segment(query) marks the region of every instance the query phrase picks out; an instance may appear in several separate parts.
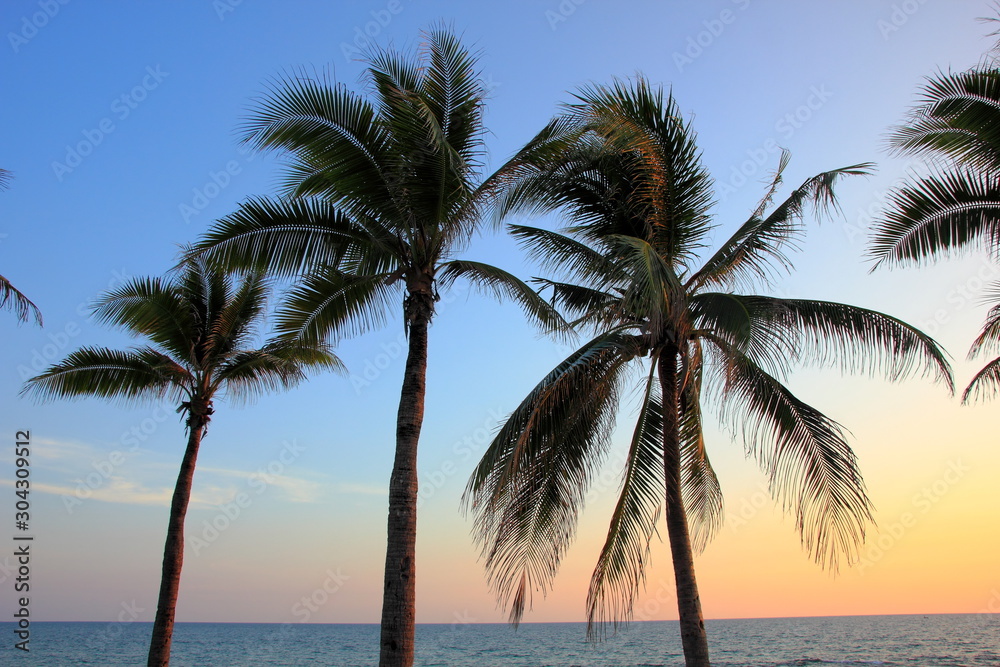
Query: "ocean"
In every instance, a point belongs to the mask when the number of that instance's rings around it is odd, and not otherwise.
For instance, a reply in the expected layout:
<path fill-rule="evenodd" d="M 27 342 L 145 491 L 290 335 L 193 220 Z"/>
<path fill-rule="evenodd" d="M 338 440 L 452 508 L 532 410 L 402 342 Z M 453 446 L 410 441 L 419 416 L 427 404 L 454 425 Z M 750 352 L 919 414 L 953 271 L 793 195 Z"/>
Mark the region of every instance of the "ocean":
<path fill-rule="evenodd" d="M 830 665 L 874 665 L 918 667 L 1000 665 L 1000 614 L 972 614 L 720 620 L 706 621 L 714 667 L 762 667 Z M 418 624 L 416 665 L 451 667 L 663 667 L 683 665 L 677 622 L 638 622 L 603 643 L 586 643 L 584 623 L 523 624 L 517 631 L 504 624 Z M 178 623 L 175 629 L 172 667 L 308 666 L 367 667 L 377 664 L 378 625 L 368 624 L 256 624 Z M 45 667 L 144 665 L 151 623 L 32 623 L 28 654 L 15 648 L 14 623 L 0 623 L 0 665 L 27 665 Z"/>

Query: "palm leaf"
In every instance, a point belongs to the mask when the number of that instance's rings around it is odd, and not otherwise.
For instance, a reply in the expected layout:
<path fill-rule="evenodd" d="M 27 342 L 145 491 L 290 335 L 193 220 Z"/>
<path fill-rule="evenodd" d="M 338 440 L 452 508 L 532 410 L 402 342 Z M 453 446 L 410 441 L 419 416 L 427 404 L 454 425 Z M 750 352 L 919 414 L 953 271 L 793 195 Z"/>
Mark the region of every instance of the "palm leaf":
<path fill-rule="evenodd" d="M 662 429 L 662 404 L 658 394 L 656 375 L 656 360 L 654 356 L 626 460 L 621 492 L 612 517 L 607 536 L 591 578 L 587 599 L 588 638 L 605 638 L 609 624 L 613 632 L 630 621 L 636 596 L 645 579 L 645 572 L 649 562 L 649 548 L 664 501 L 664 475 Z"/>
<path fill-rule="evenodd" d="M 599 290 L 570 283 L 563 283 L 535 277 L 531 282 L 540 285 L 539 294 L 548 287 L 552 290 L 550 301 L 554 307 L 561 308 L 569 315 L 578 318 L 568 324 L 572 328 L 584 324 L 599 326 L 603 324 L 613 324 L 622 321 L 621 297 Z"/>
<path fill-rule="evenodd" d="M 330 337 L 334 340 L 360 335 L 385 324 L 387 314 L 393 304 L 402 302 L 401 285 L 395 280 L 399 277 L 393 274 L 359 275 L 348 274 L 331 267 L 323 267 L 310 274 L 290 292 L 276 314 L 278 332 L 285 339 L 316 343 Z"/>
<path fill-rule="evenodd" d="M 889 210 L 874 228 L 869 253 L 875 261 L 873 270 L 885 262 L 904 263 L 915 263 L 945 255 L 951 255 L 970 246 L 981 244 L 995 255 L 1000 251 L 1000 187 L 995 176 L 987 172 L 955 171 L 925 178 L 890 193 Z"/>
<path fill-rule="evenodd" d="M 723 498 L 719 481 L 709 460 L 704 437 L 701 401 L 703 374 L 703 356 L 699 341 L 691 341 L 691 349 L 685 358 L 687 362 L 680 394 L 679 442 L 681 458 L 681 488 L 694 551 L 700 554 L 714 537 L 723 524 L 724 516 Z"/>
<path fill-rule="evenodd" d="M 963 393 L 962 402 L 967 403 L 995 396 L 1000 387 L 1000 357 L 989 362 L 985 367 L 978 372 Z"/>
<path fill-rule="evenodd" d="M 510 608 L 510 622 L 518 624 L 535 591 L 547 592 L 561 560 L 574 535 L 577 518 L 589 484 L 603 456 L 614 422 L 615 410 L 626 363 L 639 352 L 634 338 L 612 331 L 588 342 L 548 374 L 513 412 L 489 446 L 470 479 L 462 502 L 475 513 L 474 536 L 481 547 L 490 584 L 502 605 Z"/>
<path fill-rule="evenodd" d="M 580 102 L 566 106 L 568 112 L 588 121 L 588 127 L 608 140 L 611 147 L 621 153 L 634 156 L 635 181 L 633 191 L 627 194 L 630 199 L 640 202 L 653 233 L 649 239 L 661 254 L 672 262 L 685 263 L 694 258 L 711 226 L 708 210 L 712 202 L 712 180 L 702 165 L 691 125 L 682 121 L 679 108 L 673 97 L 640 76 L 630 81 L 617 79 L 609 86 L 594 85 L 585 87 L 576 95 Z"/>
<path fill-rule="evenodd" d="M 194 358 L 201 324 L 196 307 L 172 284 L 166 283 L 159 278 L 138 277 L 103 295 L 92 307 L 92 311 L 99 322 L 111 324 L 126 329 L 134 336 L 145 336 L 171 353 L 175 358 L 190 361 Z"/>
<path fill-rule="evenodd" d="M 758 282 L 768 283 L 777 273 L 792 268 L 786 251 L 796 249 L 804 231 L 803 222 L 808 205 L 812 204 L 820 213 L 838 208 L 833 186 L 844 176 L 869 175 L 873 166 L 868 162 L 821 173 L 808 179 L 768 214 L 764 216 L 765 208 L 781 178 L 781 172 L 787 159 L 783 153 L 782 164 L 768 193 L 751 216 L 716 252 L 688 282 L 689 288 L 695 290 L 707 285 L 731 288 L 752 286 Z"/>
<path fill-rule="evenodd" d="M 35 304 L 16 288 L 4 277 L 0 275 L 0 309 L 8 309 L 12 310 L 19 321 L 24 322 L 32 316 L 38 326 L 42 326 L 42 316 L 40 311 Z"/>
<path fill-rule="evenodd" d="M 219 367 L 213 379 L 213 385 L 217 388 L 224 388 L 233 400 L 244 401 L 253 396 L 281 389 L 291 388 L 306 378 L 306 369 L 325 369 L 341 372 L 345 371 L 343 364 L 327 344 L 306 344 L 296 341 L 275 340 L 267 343 L 259 349 L 241 351 L 231 356 L 226 363 Z"/>
<path fill-rule="evenodd" d="M 629 275 L 610 258 L 577 240 L 559 233 L 542 229 L 511 224 L 509 231 L 529 257 L 538 263 L 541 268 L 583 283 L 604 286 L 612 284 L 621 284 L 627 281 Z"/>
<path fill-rule="evenodd" d="M 95 347 L 83 347 L 67 356 L 65 360 L 51 366 L 41 374 L 28 380 L 20 393 L 33 395 L 41 399 L 93 396 L 128 402 L 144 399 L 162 398 L 183 393 L 189 396 L 192 389 L 190 373 L 161 352 L 149 347 L 121 351 Z"/>
<path fill-rule="evenodd" d="M 817 563 L 836 571 L 842 558 L 853 564 L 864 540 L 866 524 L 872 521 L 871 508 L 855 457 L 840 425 L 797 398 L 777 380 L 732 346 L 717 337 L 705 336 L 719 357 L 718 364 L 723 376 L 722 394 L 725 417 L 742 426 L 745 444 L 768 475 L 771 492 L 794 517 L 803 545 Z"/>
<path fill-rule="evenodd" d="M 298 196 L 321 195 L 331 202 L 356 214 L 390 214 L 395 209 L 390 176 L 385 166 L 390 153 L 390 139 L 376 119 L 375 109 L 361 96 L 348 90 L 345 86 L 310 77 L 301 73 L 270 82 L 267 93 L 257 101 L 242 129 L 244 141 L 258 149 L 281 150 L 292 159 L 285 181 L 285 193 Z"/>
<path fill-rule="evenodd" d="M 995 121 L 1000 109 L 1000 70 L 977 68 L 965 72 L 938 74 L 928 80 L 921 92 L 921 104 L 911 112 L 908 124 L 896 128 L 890 136 L 890 142 L 897 154 L 946 156 L 972 170 L 996 170 L 1000 163 L 1000 130 Z"/>
<path fill-rule="evenodd" d="M 484 263 L 465 260 L 454 260 L 442 264 L 438 279 L 442 288 L 448 288 L 457 278 L 466 278 L 476 287 L 492 295 L 500 301 L 505 297 L 518 303 L 534 324 L 547 333 L 567 333 L 568 325 L 554 308 L 525 283 L 506 271 Z"/>
<path fill-rule="evenodd" d="M 809 300 L 713 293 L 702 293 L 691 299 L 697 327 L 713 332 L 756 362 L 782 375 L 794 363 L 809 363 L 825 367 L 839 365 L 844 371 L 882 375 L 896 381 L 920 372 L 943 382 L 953 391 L 951 371 L 944 352 L 933 339 L 898 319 L 879 312 L 839 303 Z"/>
<path fill-rule="evenodd" d="M 356 268 L 384 271 L 390 265 L 394 267 L 401 250 L 398 238 L 369 218 L 361 224 L 338 208 L 323 200 L 306 198 L 274 200 L 260 198 L 247 201 L 236 212 L 223 218 L 192 247 L 192 253 L 206 256 L 210 260 L 231 270 L 257 271 L 264 267 L 273 275 L 289 276 L 308 271 L 311 267 L 325 265 L 337 267 L 349 262 Z"/>

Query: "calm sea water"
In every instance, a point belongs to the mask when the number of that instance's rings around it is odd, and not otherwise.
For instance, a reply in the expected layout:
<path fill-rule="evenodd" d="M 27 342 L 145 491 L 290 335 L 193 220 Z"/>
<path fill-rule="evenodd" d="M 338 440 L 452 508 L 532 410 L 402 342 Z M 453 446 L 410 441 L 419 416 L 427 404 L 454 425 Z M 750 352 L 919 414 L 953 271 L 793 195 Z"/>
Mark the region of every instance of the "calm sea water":
<path fill-rule="evenodd" d="M 1000 665 L 1000 618 L 996 615 L 886 616 L 707 621 L 713 664 L 717 667 L 762 667 L 832 665 L 873 665 L 922 667 Z M 417 630 L 417 666 L 474 667 L 649 667 L 682 665 L 677 622 L 638 622 L 603 644 L 586 643 L 584 623 L 524 624 L 517 632 L 502 624 L 418 625 Z M 377 664 L 378 625 L 179 624 L 175 628 L 172 665 L 179 667 L 254 666 L 369 666 Z M 151 624 L 33 623 L 29 655 L 14 649 L 13 623 L 0 623 L 0 665 L 26 665 L 52 667 L 143 665 Z"/>

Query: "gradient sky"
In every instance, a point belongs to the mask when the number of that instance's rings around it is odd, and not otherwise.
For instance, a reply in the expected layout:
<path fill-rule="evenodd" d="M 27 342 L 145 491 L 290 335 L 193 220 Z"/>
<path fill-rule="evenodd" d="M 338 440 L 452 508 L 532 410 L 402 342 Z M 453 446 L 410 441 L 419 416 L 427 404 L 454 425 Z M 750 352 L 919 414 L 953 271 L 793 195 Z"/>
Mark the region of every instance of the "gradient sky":
<path fill-rule="evenodd" d="M 0 537 L 13 533 L 13 442 L 16 429 L 32 433 L 33 615 L 39 620 L 112 620 L 132 604 L 140 621 L 152 621 L 170 496 L 185 439 L 174 405 L 125 408 L 92 400 L 38 404 L 17 397 L 23 379 L 81 345 L 127 346 L 131 341 L 88 320 L 86 304 L 129 276 L 158 275 L 173 265 L 178 250 L 246 197 L 274 193 L 280 169 L 274 160 L 243 152 L 234 137 L 251 101 L 273 77 L 305 69 L 357 86 L 356 40 L 368 30 L 380 44 L 415 46 L 420 30 L 443 18 L 481 52 L 481 72 L 493 89 L 487 113 L 489 164 L 495 166 L 537 131 L 576 86 L 640 72 L 670 88 L 696 129 L 706 165 L 718 181 L 718 243 L 753 209 L 777 160 L 776 144 L 793 152 L 785 183 L 796 184 L 816 172 L 865 161 L 878 162 L 877 175 L 842 183 L 843 215 L 811 226 L 794 271 L 774 292 L 874 307 L 926 328 L 951 352 L 962 387 L 978 366 L 963 359 L 985 313 L 980 291 L 1000 270 L 978 254 L 926 268 L 869 272 L 863 256 L 868 223 L 892 184 L 921 165 L 885 155 L 884 134 L 913 105 L 922 79 L 938 70 L 967 68 L 990 49 L 989 2 L 966 0 L 771 2 L 756 0 L 621 2 L 594 0 L 482 3 L 399 0 L 270 3 L 235 0 L 127 3 L 9 0 L 0 9 L 3 96 L 0 165 L 16 175 L 8 192 L 0 193 L 0 271 L 44 310 L 45 328 L 21 325 L 2 312 L 0 444 Z M 996 403 L 963 407 L 941 387 L 917 378 L 898 385 L 814 367 L 790 379 L 799 395 L 848 427 L 878 515 L 861 565 L 833 576 L 809 561 L 788 518 L 763 493 L 764 478 L 725 428 L 711 426 L 708 443 L 725 492 L 728 524 L 696 563 L 704 609 L 709 618 L 858 614 L 969 612 L 1000 609 Z M 351 377 L 319 376 L 295 390 L 242 407 L 219 404 L 201 453 L 187 525 L 188 546 L 178 608 L 179 621 L 376 622 L 379 614 L 388 482 L 402 362 L 399 318 L 385 329 L 339 346 Z M 516 308 L 476 297 L 459 286 L 445 297 L 432 327 L 426 416 L 420 455 L 422 499 L 418 543 L 418 622 L 500 621 L 458 503 L 463 485 L 496 424 L 567 351 L 524 326 Z M 633 408 L 625 406 L 609 463 L 550 596 L 536 600 L 528 621 L 583 621 L 587 582 L 608 521 Z M 676 619 L 668 549 L 657 544 L 637 619 Z M 468 254 L 534 276 L 508 237 L 477 238 Z M 10 580 L 0 567 L 0 616 L 9 617 L 15 600 Z M 230 520 L 222 508 L 242 493 L 250 501 Z M 302 597 L 324 601 L 304 614 Z"/>

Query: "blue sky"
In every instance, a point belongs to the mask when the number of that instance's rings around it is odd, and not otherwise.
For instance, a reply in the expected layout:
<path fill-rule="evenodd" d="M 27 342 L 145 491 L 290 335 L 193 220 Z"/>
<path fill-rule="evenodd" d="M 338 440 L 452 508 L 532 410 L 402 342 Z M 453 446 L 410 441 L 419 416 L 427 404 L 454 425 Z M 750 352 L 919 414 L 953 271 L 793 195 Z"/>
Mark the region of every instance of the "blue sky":
<path fill-rule="evenodd" d="M 245 152 L 237 141 L 239 124 L 270 79 L 313 71 L 357 87 L 362 68 L 354 50 L 366 33 L 379 44 L 413 48 L 422 29 L 443 19 L 481 53 L 481 73 L 492 89 L 487 115 L 489 167 L 497 165 L 538 130 L 577 86 L 641 72 L 672 90 L 693 126 L 718 189 L 718 242 L 755 206 L 781 146 L 793 152 L 787 185 L 831 168 L 872 160 L 880 164 L 877 175 L 842 184 L 843 215 L 811 227 L 794 274 L 775 285 L 775 292 L 850 302 L 891 312 L 934 333 L 955 357 L 960 384 L 972 373 L 963 355 L 986 309 L 974 297 L 998 270 L 979 255 L 925 269 L 869 273 L 863 257 L 866 226 L 890 186 L 915 165 L 884 153 L 884 136 L 912 104 L 925 75 L 970 66 L 993 44 L 978 17 L 992 13 L 988 2 L 965 0 L 844 1 L 832 3 L 738 1 L 612 2 L 597 0 L 483 3 L 419 1 L 269 3 L 227 0 L 180 3 L 99 3 L 11 0 L 0 9 L 3 106 L 0 165 L 15 174 L 10 189 L 0 195 L 0 271 L 39 305 L 46 319 L 42 330 L 0 316 L 4 345 L 0 366 L 0 435 L 30 428 L 35 445 L 33 468 L 39 619 L 62 620 L 114 619 L 122 603 L 136 600 L 151 621 L 169 498 L 185 434 L 172 406 L 120 407 L 89 401 L 40 405 L 17 397 L 24 374 L 83 345 L 127 345 L 131 341 L 88 320 L 86 306 L 104 290 L 131 276 L 158 275 L 173 265 L 178 250 L 247 197 L 275 193 L 281 168 L 274 158 Z M 399 319 L 385 329 L 339 346 L 351 377 L 320 376 L 290 393 L 263 398 L 248 407 L 219 406 L 198 463 L 179 620 L 285 621 L 294 603 L 340 571 L 348 583 L 310 621 L 377 621 L 393 424 L 402 368 Z M 566 351 L 524 326 L 516 308 L 482 299 L 460 286 L 445 298 L 432 329 L 426 422 L 421 443 L 420 621 L 448 621 L 463 614 L 486 622 L 503 618 L 492 606 L 457 500 L 463 484 L 497 422 Z M 998 461 L 987 440 L 990 405 L 959 409 L 940 387 L 914 381 L 900 387 L 811 369 L 792 379 L 797 391 L 852 429 L 872 494 L 888 518 L 957 455 L 987 468 Z M 852 582 L 891 592 L 910 576 L 945 590 L 941 572 L 962 565 L 923 559 L 920 534 L 911 538 L 913 563 L 864 580 L 841 575 L 839 589 L 799 551 L 793 530 L 768 504 L 755 531 L 726 534 L 703 558 L 708 615 L 776 615 L 748 589 L 726 595 L 726 553 L 771 541 L 771 520 L 784 551 L 767 557 L 797 572 L 785 595 L 788 613 L 882 613 L 893 606 L 852 597 Z M 611 481 L 596 498 L 556 590 L 531 620 L 580 620 L 586 581 L 614 487 Z M 710 434 L 731 512 L 755 496 L 760 477 L 724 429 Z M 923 526 L 930 536 L 986 497 L 974 473 Z M 475 240 L 468 254 L 534 276 L 509 238 L 492 234 Z M 957 599 L 941 593 L 925 611 L 972 611 L 999 583 L 983 573 Z M 983 552 L 970 529 L 957 538 L 971 558 Z M 242 492 L 252 501 L 227 523 L 220 518 Z M 0 481 L 12 479 L 12 454 L 0 457 Z M 668 558 L 660 555 L 658 575 L 669 576 Z M 0 613 L 11 608 L 13 595 L 2 594 Z M 212 521 L 228 526 L 210 541 Z M 192 535 L 206 542 L 194 555 Z M 0 500 L 0 518 L 14 508 Z"/>

